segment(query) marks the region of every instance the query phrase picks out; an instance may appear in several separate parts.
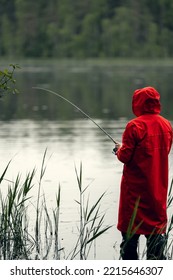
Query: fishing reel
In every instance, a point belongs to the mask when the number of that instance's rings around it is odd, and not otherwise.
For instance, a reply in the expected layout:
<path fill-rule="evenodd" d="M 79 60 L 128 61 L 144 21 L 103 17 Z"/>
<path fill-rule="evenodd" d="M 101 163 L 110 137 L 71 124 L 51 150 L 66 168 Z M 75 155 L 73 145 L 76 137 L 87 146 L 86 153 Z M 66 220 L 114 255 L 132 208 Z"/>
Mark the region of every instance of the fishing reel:
<path fill-rule="evenodd" d="M 116 154 L 116 153 L 118 149 L 118 148 L 115 147 L 112 152 L 115 156 Z"/>
<path fill-rule="evenodd" d="M 120 144 L 119 143 L 115 143 L 115 147 L 112 152 L 115 156 L 116 155 L 119 148 L 120 148 Z"/>

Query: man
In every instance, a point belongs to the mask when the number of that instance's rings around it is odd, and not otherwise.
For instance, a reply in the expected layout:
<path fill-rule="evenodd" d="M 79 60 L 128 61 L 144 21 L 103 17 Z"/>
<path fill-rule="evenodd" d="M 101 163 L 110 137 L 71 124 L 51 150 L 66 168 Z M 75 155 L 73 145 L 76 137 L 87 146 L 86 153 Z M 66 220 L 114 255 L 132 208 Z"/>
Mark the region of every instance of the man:
<path fill-rule="evenodd" d="M 147 239 L 147 259 L 165 259 L 164 252 L 163 254 L 165 241 L 164 235 L 166 231 L 167 221 L 167 201 L 168 179 L 168 155 L 171 149 L 173 134 L 172 128 L 169 122 L 159 114 L 161 109 L 160 102 L 160 96 L 157 90 L 152 87 L 146 87 L 141 89 L 136 90 L 133 95 L 132 105 L 133 113 L 137 116 L 128 123 L 123 134 L 122 141 L 122 145 L 117 144 L 114 150 L 119 160 L 124 163 L 121 185 L 118 222 L 117 228 L 121 231 L 123 239 L 120 246 L 122 259 L 127 260 L 133 260 L 138 259 L 137 248 L 139 237 L 142 233 Z"/>

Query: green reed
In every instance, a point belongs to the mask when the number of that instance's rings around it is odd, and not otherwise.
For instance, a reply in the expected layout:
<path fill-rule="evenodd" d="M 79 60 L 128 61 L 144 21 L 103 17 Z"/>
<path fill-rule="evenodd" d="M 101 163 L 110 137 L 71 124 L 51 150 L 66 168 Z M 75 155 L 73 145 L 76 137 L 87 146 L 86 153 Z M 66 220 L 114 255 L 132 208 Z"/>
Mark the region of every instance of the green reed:
<path fill-rule="evenodd" d="M 27 207 L 26 203 L 29 198 L 28 194 L 32 188 L 32 180 L 34 176 L 35 170 L 31 171 L 33 172 L 27 174 L 24 181 L 20 186 L 20 181 L 21 179 L 19 173 L 17 176 L 15 182 L 11 182 L 11 185 L 8 185 L 8 190 L 5 199 L 2 194 L 0 189 L 0 259 L 18 259 L 22 258 L 27 259 L 32 247 L 32 239 L 29 234 L 27 230 L 28 225 L 26 215 Z M 0 179 L 1 187 L 4 181 L 4 177 L 7 171 L 9 164 L 8 164 L 3 173 Z"/>
<path fill-rule="evenodd" d="M 78 234 L 76 237 L 76 241 L 71 249 L 70 253 L 66 252 L 67 248 L 62 248 L 60 242 L 60 232 L 59 227 L 60 223 L 61 195 L 61 187 L 59 184 L 55 200 L 55 208 L 50 210 L 47 206 L 45 196 L 42 192 L 42 182 L 46 169 L 46 150 L 43 157 L 38 184 L 38 188 L 36 201 L 34 203 L 31 194 L 31 190 L 37 187 L 35 181 L 36 170 L 35 168 L 27 174 L 24 180 L 22 180 L 22 176 L 18 174 L 13 182 L 9 180 L 5 179 L 10 162 L 7 165 L 0 178 L 0 259 L 8 260 L 17 259 L 62 259 L 61 253 L 64 259 L 87 259 L 87 258 L 95 240 L 108 230 L 112 226 L 104 226 L 104 219 L 105 215 L 100 213 L 100 204 L 105 192 L 100 196 L 93 205 L 89 206 L 89 196 L 85 204 L 85 194 L 86 190 L 89 186 L 83 189 L 82 182 L 82 164 L 80 167 L 79 175 L 75 166 L 75 171 L 79 192 L 79 201 L 76 202 L 80 209 L 79 214 L 79 223 Z M 4 189 L 8 183 L 6 194 L 4 196 Z M 28 214 L 32 212 L 32 217 Z M 32 218 L 32 223 L 29 222 Z"/>
<path fill-rule="evenodd" d="M 75 169 L 79 191 L 79 201 L 76 200 L 77 204 L 79 205 L 80 225 L 78 229 L 79 233 L 79 236 L 77 241 L 70 255 L 70 259 L 74 259 L 74 258 L 79 255 L 80 260 L 87 259 L 92 246 L 94 241 L 100 236 L 112 227 L 111 225 L 104 226 L 104 222 L 105 214 L 101 214 L 100 211 L 100 203 L 102 199 L 105 195 L 105 193 L 102 194 L 91 207 L 89 204 L 89 195 L 85 203 L 85 193 L 89 186 L 89 185 L 84 188 L 83 189 L 82 178 L 82 163 L 80 166 L 79 175 L 76 166 Z"/>

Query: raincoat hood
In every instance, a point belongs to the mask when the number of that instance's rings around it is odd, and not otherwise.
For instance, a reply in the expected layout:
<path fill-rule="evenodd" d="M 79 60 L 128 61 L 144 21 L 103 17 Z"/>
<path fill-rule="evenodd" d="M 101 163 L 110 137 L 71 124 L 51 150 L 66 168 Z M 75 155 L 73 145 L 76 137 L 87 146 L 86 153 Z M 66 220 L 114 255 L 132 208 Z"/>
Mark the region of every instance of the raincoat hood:
<path fill-rule="evenodd" d="M 134 114 L 138 117 L 144 114 L 159 114 L 161 110 L 160 99 L 160 95 L 156 89 L 152 87 L 143 87 L 145 88 L 135 90 L 132 101 L 132 109 Z"/>

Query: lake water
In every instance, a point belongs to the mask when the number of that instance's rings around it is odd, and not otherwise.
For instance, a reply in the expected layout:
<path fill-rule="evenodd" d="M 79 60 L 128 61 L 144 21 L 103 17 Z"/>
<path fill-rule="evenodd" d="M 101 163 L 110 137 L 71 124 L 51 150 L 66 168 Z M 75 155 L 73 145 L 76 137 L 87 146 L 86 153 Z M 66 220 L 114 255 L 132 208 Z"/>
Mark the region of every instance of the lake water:
<path fill-rule="evenodd" d="M 0 153 L 1 163 L 0 172 L 2 173 L 9 160 L 13 159 L 6 175 L 7 180 L 15 180 L 19 171 L 24 178 L 26 173 L 36 167 L 37 171 L 35 184 L 32 190 L 33 200 L 37 193 L 39 176 L 43 155 L 47 148 L 46 163 L 46 172 L 42 182 L 42 191 L 45 195 L 47 205 L 50 210 L 55 207 L 55 197 L 60 183 L 61 187 L 60 239 L 62 248 L 64 246 L 67 254 L 72 249 L 78 236 L 79 206 L 75 200 L 79 200 L 79 192 L 75 170 L 75 165 L 79 173 L 80 166 L 82 162 L 83 188 L 89 185 L 85 196 L 90 196 L 90 205 L 94 204 L 101 194 L 106 191 L 101 204 L 101 213 L 106 213 L 103 225 L 114 225 L 96 241 L 94 253 L 92 249 L 89 258 L 93 259 L 96 254 L 96 259 L 117 259 L 119 252 L 120 234 L 116 229 L 119 193 L 119 188 L 122 170 L 122 165 L 111 152 L 114 146 L 110 139 L 89 120 L 84 117 L 70 105 L 49 94 L 44 94 L 32 89 L 32 86 L 42 86 L 59 92 L 76 104 L 86 112 L 116 140 L 121 141 L 122 133 L 128 120 L 133 117 L 131 110 L 131 97 L 134 89 L 140 86 L 151 85 L 156 86 L 162 93 L 163 115 L 173 121 L 171 106 L 173 96 L 171 79 L 173 71 L 172 66 L 162 68 L 154 66 L 149 68 L 145 65 L 134 66 L 121 64 L 102 67 L 104 65 L 64 63 L 59 65 L 54 62 L 39 63 L 32 62 L 21 65 L 21 69 L 17 75 L 18 87 L 20 91 L 19 95 L 5 98 L 0 104 L 1 108 Z M 170 170 L 172 170 L 173 157 L 171 152 L 170 159 Z M 4 181 L 4 191 L 7 186 Z"/>

